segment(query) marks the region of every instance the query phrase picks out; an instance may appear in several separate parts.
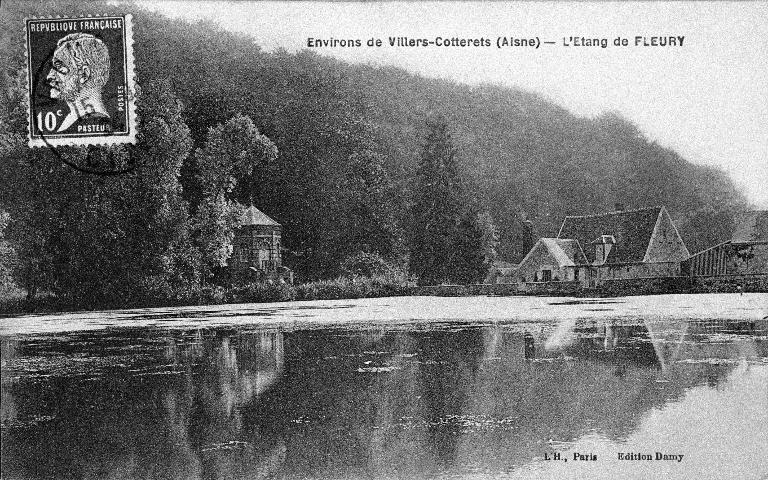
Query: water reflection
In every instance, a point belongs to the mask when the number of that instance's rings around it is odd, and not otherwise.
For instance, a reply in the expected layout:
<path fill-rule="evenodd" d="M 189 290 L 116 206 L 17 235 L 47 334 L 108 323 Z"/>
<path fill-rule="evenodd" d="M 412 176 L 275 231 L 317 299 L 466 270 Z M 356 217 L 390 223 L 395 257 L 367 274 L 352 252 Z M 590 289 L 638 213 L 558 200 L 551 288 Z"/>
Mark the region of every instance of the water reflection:
<path fill-rule="evenodd" d="M 768 344 L 764 325 L 746 322 L 569 322 L 559 325 L 499 325 L 483 327 L 455 324 L 405 329 L 271 331 L 240 329 L 193 330 L 182 332 L 141 329 L 2 340 L 2 478 L 403 478 L 533 476 L 579 476 L 581 471 L 544 461 L 544 455 L 592 447 L 607 463 L 622 448 L 650 448 L 681 432 L 692 437 L 709 434 L 703 423 L 683 422 L 686 410 L 677 412 L 675 425 L 662 426 L 657 419 L 698 394 L 691 416 L 718 416 L 710 408 L 732 411 L 731 403 L 749 404 L 752 417 L 768 416 L 768 399 L 759 388 L 768 388 Z M 753 459 L 740 459 L 756 477 L 768 470 L 762 459 L 768 457 L 766 422 L 741 424 L 737 434 L 756 448 Z M 606 478 L 613 478 L 619 470 L 630 477 L 650 474 L 619 464 Z M 696 466 L 683 464 L 665 474 L 687 476 Z M 750 388 L 738 389 L 745 378 Z"/>

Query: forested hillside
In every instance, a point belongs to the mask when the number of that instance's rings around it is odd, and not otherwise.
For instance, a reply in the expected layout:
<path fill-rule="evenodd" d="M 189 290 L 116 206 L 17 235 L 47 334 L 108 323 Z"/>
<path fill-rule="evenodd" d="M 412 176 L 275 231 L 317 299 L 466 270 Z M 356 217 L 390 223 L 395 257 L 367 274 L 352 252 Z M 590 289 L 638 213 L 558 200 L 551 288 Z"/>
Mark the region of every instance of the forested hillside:
<path fill-rule="evenodd" d="M 226 193 L 227 199 L 253 203 L 284 226 L 284 244 L 291 252 L 286 259 L 304 279 L 336 276 L 340 261 L 362 249 L 377 251 L 387 258 L 407 258 L 406 234 L 415 178 L 429 118 L 439 116 L 447 121 L 455 146 L 460 173 L 468 193 L 491 217 L 500 234 L 499 258 L 514 262 L 524 254 L 523 220 L 531 220 L 537 236 L 555 235 L 564 215 L 604 212 L 620 202 L 630 208 L 665 204 L 692 253 L 729 236 L 734 213 L 747 207 L 745 200 L 722 171 L 694 165 L 648 139 L 629 121 L 609 112 L 596 118 L 580 118 L 534 93 L 492 85 L 474 86 L 424 78 L 395 68 L 353 65 L 307 52 L 264 52 L 252 38 L 225 31 L 215 25 L 174 21 L 134 6 L 82 5 L 68 1 L 39 13 L 34 3 L 4 4 L 0 10 L 0 56 L 3 68 L 2 76 L 0 209 L 12 215 L 5 236 L 24 242 L 13 230 L 33 230 L 41 239 L 35 248 L 23 247 L 27 255 L 38 255 L 28 268 L 53 261 L 66 262 L 76 248 L 90 248 L 85 233 L 97 227 L 80 227 L 84 236 L 66 248 L 50 248 L 50 242 L 72 227 L 65 205 L 103 213 L 131 205 L 93 204 L 96 198 L 116 202 L 126 189 L 143 198 L 164 193 L 146 193 L 153 180 L 121 180 L 120 194 L 96 195 L 88 201 L 75 198 L 80 193 L 115 187 L 104 179 L 84 179 L 42 148 L 30 153 L 25 145 L 23 17 L 35 15 L 68 15 L 132 11 L 134 15 L 134 44 L 143 126 L 154 117 L 171 126 L 172 143 L 156 148 L 165 139 L 158 129 L 136 147 L 90 148 L 89 154 L 158 162 L 151 169 L 132 173 L 178 176 L 178 188 L 173 181 L 165 188 L 180 195 L 180 202 L 162 206 L 165 244 L 156 238 L 146 244 L 178 262 L 183 250 L 198 241 L 193 227 L 201 204 L 212 206 L 210 180 L 205 174 L 213 143 L 211 128 L 230 123 L 228 128 L 247 132 L 269 149 L 276 146 L 276 158 L 254 160 L 238 178 L 238 189 Z M 61 148 L 60 155 L 83 155 L 83 149 Z M 169 165 L 160 165 L 157 154 L 174 157 Z M 29 215 L 42 215 L 37 208 L 51 211 L 34 222 Z M 28 182 L 23 188 L 10 182 Z M 141 104 L 151 97 L 154 105 Z"/>
<path fill-rule="evenodd" d="M 519 255 L 517 234 L 522 216 L 531 219 L 539 235 L 552 235 L 564 215 L 602 212 L 621 202 L 629 208 L 664 204 L 673 213 L 692 252 L 728 235 L 731 227 L 727 219 L 734 209 L 743 208 L 745 201 L 722 171 L 690 164 L 676 153 L 646 139 L 631 122 L 611 113 L 592 119 L 579 117 L 531 92 L 495 86 L 474 87 L 417 76 L 396 68 L 350 65 L 307 52 L 296 54 L 262 52 L 251 39 L 220 31 L 217 27 L 179 23 L 145 14 L 137 16 L 137 60 L 141 63 L 140 74 L 149 78 L 171 78 L 175 91 L 187 108 L 187 120 L 198 143 L 207 128 L 238 112 L 251 116 L 261 131 L 275 142 L 286 163 L 309 160 L 325 166 L 334 163 L 328 159 L 340 144 L 365 142 L 364 138 L 349 138 L 362 123 L 373 137 L 405 202 L 409 180 L 415 172 L 427 115 L 442 114 L 448 121 L 458 148 L 459 160 L 473 191 L 482 199 L 503 234 L 501 250 L 511 257 Z M 285 221 L 294 218 L 290 203 L 270 210 Z M 298 229 L 304 221 L 297 218 L 295 225 Z"/>

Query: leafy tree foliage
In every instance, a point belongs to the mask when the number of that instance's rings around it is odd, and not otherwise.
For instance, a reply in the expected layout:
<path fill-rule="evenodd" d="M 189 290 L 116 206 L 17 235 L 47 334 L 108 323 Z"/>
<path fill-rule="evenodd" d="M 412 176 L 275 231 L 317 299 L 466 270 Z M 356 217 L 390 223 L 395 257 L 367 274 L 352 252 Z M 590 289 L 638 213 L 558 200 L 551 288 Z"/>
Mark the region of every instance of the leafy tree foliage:
<path fill-rule="evenodd" d="M 393 197 L 397 194 L 385 167 L 385 160 L 382 155 L 374 151 L 366 149 L 352 154 L 349 159 L 349 170 L 342 187 L 342 205 L 346 207 L 347 229 L 345 233 L 351 249 L 366 249 L 386 257 L 398 256 L 402 251 L 402 233 L 395 215 L 396 211 L 396 201 Z"/>
<path fill-rule="evenodd" d="M 0 211 L 0 294 L 12 290 L 14 286 L 12 275 L 12 271 L 15 260 L 15 254 L 14 250 L 10 244 L 5 238 L 5 231 L 10 219 L 8 212 Z"/>
<path fill-rule="evenodd" d="M 318 233 L 317 254 L 312 256 L 312 261 L 317 262 L 319 267 L 323 269 L 317 276 L 334 277 L 344 272 L 339 260 L 361 253 L 377 255 L 389 262 L 399 263 L 404 253 L 402 233 L 396 218 L 393 197 L 395 193 L 388 175 L 383 166 L 383 157 L 372 150 L 364 150 L 351 155 L 338 185 L 329 196 L 326 206 L 326 215 L 335 222 L 324 225 L 324 229 Z"/>
<path fill-rule="evenodd" d="M 181 198 L 181 187 L 178 180 L 179 170 L 191 147 L 189 131 L 181 118 L 181 105 L 171 91 L 169 82 L 147 83 L 137 101 L 143 125 L 135 146 L 87 147 L 31 150 L 11 134 L 4 137 L 11 147 L 7 152 L 7 173 L 2 202 L 11 212 L 12 224 L 9 233 L 20 259 L 17 271 L 20 282 L 32 297 L 41 288 L 49 289 L 79 305 L 120 305 L 144 303 L 157 298 L 167 299 L 194 288 L 197 282 L 196 254 L 189 240 L 187 205 Z M 62 160 L 81 165 L 136 166 L 128 174 L 115 176 L 86 175 L 63 164 Z"/>
<path fill-rule="evenodd" d="M 203 278 L 208 279 L 225 267 L 232 252 L 234 233 L 244 212 L 244 206 L 253 203 L 254 197 L 259 198 L 268 177 L 268 172 L 277 157 L 277 150 L 273 142 L 260 133 L 250 118 L 243 115 L 235 115 L 225 123 L 209 129 L 205 146 L 195 152 L 195 163 L 198 189 L 203 195 L 194 218 L 193 231 L 195 242 L 202 254 L 203 264 Z"/>
<path fill-rule="evenodd" d="M 491 268 L 498 256 L 499 237 L 498 230 L 491 215 L 487 212 L 482 212 L 477 214 L 476 223 L 482 234 L 480 241 L 482 246 L 483 262 L 485 271 Z"/>
<path fill-rule="evenodd" d="M 485 235 L 478 221 L 478 215 L 473 215 L 471 211 L 467 211 L 461 216 L 451 239 L 448 266 L 449 277 L 452 282 L 461 284 L 478 283 L 482 281 L 488 272 L 490 265 L 486 263 L 484 239 Z"/>
<path fill-rule="evenodd" d="M 457 170 L 455 156 L 456 152 L 451 139 L 445 119 L 429 120 L 427 127 L 427 133 L 418 172 L 418 180 L 414 199 L 412 223 L 409 227 L 410 241 L 410 270 L 422 284 L 432 284 L 449 281 L 449 263 L 451 243 L 456 224 L 456 217 L 459 212 L 462 193 Z"/>
<path fill-rule="evenodd" d="M 410 269 L 423 285 L 445 282 L 471 283 L 481 280 L 487 271 L 486 254 L 490 254 L 483 240 L 490 243 L 464 190 L 458 172 L 455 149 L 445 120 L 439 117 L 428 121 L 426 137 L 419 169 L 413 211 L 413 219 L 410 229 Z"/>
<path fill-rule="evenodd" d="M 743 197 L 720 171 L 691 164 L 674 152 L 649 141 L 632 123 L 612 112 L 593 118 L 580 118 L 536 94 L 517 89 L 486 85 L 472 88 L 448 81 L 424 78 L 393 67 L 353 66 L 311 53 L 263 52 L 249 38 L 203 24 L 189 26 L 137 11 L 137 58 L 154 59 L 138 65 L 141 78 L 173 77 L 188 109 L 189 123 L 198 146 L 204 142 L 207 129 L 239 112 L 248 115 L 280 151 L 279 167 L 264 188 L 269 191 L 257 199 L 258 207 L 284 223 L 284 245 L 298 254 L 296 268 L 311 277 L 332 275 L 339 257 L 321 258 L 323 249 L 341 223 L 330 208 L 353 154 L 373 149 L 380 158 L 395 192 L 388 206 L 400 225 L 410 216 L 401 199 L 410 198 L 409 186 L 419 167 L 424 117 L 430 113 L 442 115 L 452 127 L 457 167 L 465 189 L 495 220 L 499 237 L 498 257 L 512 262 L 527 254 L 524 220 L 531 220 L 538 236 L 555 236 L 565 215 L 602 213 L 621 202 L 628 208 L 665 204 L 688 242 L 695 246 L 721 237 L 729 227 L 725 221 L 711 227 L 719 233 L 712 235 L 705 219 L 721 212 L 728 218 L 748 207 Z"/>
<path fill-rule="evenodd" d="M 411 269 L 425 282 L 474 281 L 480 257 L 487 266 L 496 251 L 499 260 L 516 261 L 526 254 L 530 233 L 524 222 L 531 219 L 536 236 L 555 236 L 564 215 L 600 213 L 621 202 L 629 208 L 666 204 L 692 253 L 729 237 L 735 214 L 749 205 L 722 171 L 691 164 L 674 152 L 649 141 L 631 122 L 613 113 L 583 119 L 533 93 L 490 85 L 473 87 L 411 74 L 397 68 L 351 65 L 309 52 L 263 51 L 251 39 L 205 22 L 192 25 L 134 7 L 136 73 L 143 91 L 139 97 L 141 135 L 136 146 L 44 149 L 30 150 L 26 145 L 26 128 L 23 18 L 41 14 L 37 2 L 4 2 L 0 17 L 0 208 L 11 215 L 5 233 L 17 256 L 15 278 L 31 294 L 46 288 L 85 303 L 106 300 L 131 302 L 148 295 L 185 295 L 220 266 L 228 250 L 236 203 L 251 203 L 283 224 L 283 244 L 290 252 L 284 259 L 303 280 L 338 276 L 343 259 L 365 251 L 397 263 L 410 256 Z M 64 1 L 45 4 L 45 15 L 74 15 L 123 12 L 125 6 Z M 85 176 L 62 164 L 62 159 L 82 165 L 136 166 L 130 174 L 118 177 Z M 453 134 L 431 127 L 425 144 L 422 126 L 428 114 L 444 117 Z"/>
<path fill-rule="evenodd" d="M 403 274 L 397 265 L 393 265 L 380 255 L 376 253 L 359 252 L 345 259 L 342 263 L 341 268 L 341 272 L 343 276 L 350 277 L 358 276 L 365 277 L 372 277 L 395 274 Z"/>
<path fill-rule="evenodd" d="M 223 193 L 206 196 L 199 206 L 193 221 L 192 230 L 195 242 L 201 253 L 203 264 L 203 279 L 210 279 L 225 266 L 232 253 L 234 233 L 244 212 L 244 206 L 231 200 L 226 199 Z"/>
<path fill-rule="evenodd" d="M 277 158 L 277 148 L 271 140 L 260 133 L 249 116 L 239 115 L 232 116 L 228 121 L 209 130 L 204 148 L 197 150 L 195 156 L 200 190 L 207 196 L 225 194 L 228 198 L 244 204 L 252 202 L 254 195 L 259 196 L 259 188 L 266 183 L 268 170 Z"/>

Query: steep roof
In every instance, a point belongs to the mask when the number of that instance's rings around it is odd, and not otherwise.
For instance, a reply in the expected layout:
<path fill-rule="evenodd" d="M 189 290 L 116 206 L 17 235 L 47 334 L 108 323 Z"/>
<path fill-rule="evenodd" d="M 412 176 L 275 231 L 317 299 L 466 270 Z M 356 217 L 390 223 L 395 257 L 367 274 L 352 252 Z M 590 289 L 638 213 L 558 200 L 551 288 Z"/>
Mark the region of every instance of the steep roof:
<path fill-rule="evenodd" d="M 253 206 L 248 206 L 241 218 L 241 226 L 254 226 L 259 225 L 280 226 L 280 224 Z"/>
<path fill-rule="evenodd" d="M 733 244 L 756 243 L 768 243 L 768 211 L 753 211 L 742 214 L 736 218 L 736 229 L 731 240 Z"/>
<path fill-rule="evenodd" d="M 569 216 L 565 218 L 558 234 L 558 239 L 575 239 L 583 246 L 587 247 L 585 253 L 589 263 L 593 263 L 595 259 L 595 249 L 589 244 L 604 235 L 610 235 L 614 237 L 616 243 L 612 248 L 605 263 L 629 263 L 642 262 L 644 258 L 660 213 L 663 207 L 652 207 L 640 209 L 611 212 L 603 214 L 583 216 Z"/>
<path fill-rule="evenodd" d="M 587 262 L 583 251 L 577 240 L 570 239 L 542 238 L 539 241 L 545 246 L 561 267 L 566 266 L 573 266 L 577 264 L 583 264 Z"/>

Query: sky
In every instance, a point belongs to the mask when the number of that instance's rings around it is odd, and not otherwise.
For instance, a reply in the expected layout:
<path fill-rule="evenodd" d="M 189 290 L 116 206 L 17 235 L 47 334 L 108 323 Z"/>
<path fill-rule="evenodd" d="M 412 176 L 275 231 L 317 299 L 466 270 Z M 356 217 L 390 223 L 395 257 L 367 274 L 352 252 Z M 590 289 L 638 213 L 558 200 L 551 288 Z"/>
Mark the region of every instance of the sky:
<path fill-rule="evenodd" d="M 248 34 L 267 52 L 281 47 L 294 52 L 305 48 L 351 62 L 397 66 L 425 76 L 451 79 L 468 84 L 491 83 L 534 91 L 577 114 L 590 117 L 614 110 L 637 125 L 651 140 L 675 150 L 693 163 L 716 166 L 726 171 L 756 207 L 768 209 L 768 6 L 768 1 L 739 3 L 733 2 L 487 2 L 309 2 L 213 2 L 154 0 L 137 3 L 173 18 L 214 21 L 225 29 Z M 388 37 L 419 38 L 487 38 L 491 47 L 390 47 Z M 682 47 L 635 46 L 635 37 L 684 37 Z M 496 47 L 498 37 L 533 38 L 556 43 L 537 47 Z M 360 39 L 361 47 L 308 47 L 308 39 Z M 575 46 L 569 37 L 607 39 L 609 47 Z M 382 39 L 383 46 L 367 47 L 367 39 Z M 616 37 L 627 38 L 629 46 L 613 46 Z"/>

